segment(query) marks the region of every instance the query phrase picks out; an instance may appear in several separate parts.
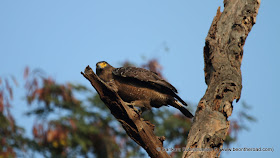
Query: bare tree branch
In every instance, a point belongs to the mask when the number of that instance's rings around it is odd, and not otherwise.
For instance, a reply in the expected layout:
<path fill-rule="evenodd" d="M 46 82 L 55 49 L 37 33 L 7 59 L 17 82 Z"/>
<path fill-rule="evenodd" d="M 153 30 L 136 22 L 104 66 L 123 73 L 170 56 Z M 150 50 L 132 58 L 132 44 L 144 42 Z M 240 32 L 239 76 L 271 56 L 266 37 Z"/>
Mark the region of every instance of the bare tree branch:
<path fill-rule="evenodd" d="M 252 27 L 256 23 L 256 18 L 260 4 L 260 0 L 224 0 L 224 11 L 221 13 L 219 8 L 207 35 L 204 49 L 205 75 L 205 81 L 208 86 L 205 94 L 198 104 L 193 124 L 188 136 L 186 149 L 195 148 L 198 150 L 209 150 L 207 151 L 196 151 L 188 150 L 183 153 L 183 158 L 188 157 L 220 157 L 220 150 L 226 137 L 230 122 L 229 123 L 228 118 L 232 113 L 233 108 L 232 103 L 235 99 L 238 101 L 241 95 L 242 83 L 241 72 L 240 68 L 243 55 L 243 48 L 246 39 Z"/>
<path fill-rule="evenodd" d="M 92 70 L 88 65 L 84 72 L 80 72 L 85 78 L 89 80 L 92 85 L 98 93 L 101 99 L 106 105 L 114 116 L 120 122 L 127 133 L 135 142 L 141 146 L 146 150 L 150 157 L 155 158 L 167 158 L 171 157 L 165 152 L 167 151 L 161 150 L 163 146 L 164 137 L 157 137 L 153 132 L 155 126 L 148 121 L 144 121 L 137 112 L 125 105 L 121 98 L 119 96 L 113 89 L 114 88 L 109 86 L 101 80 L 99 78 Z"/>

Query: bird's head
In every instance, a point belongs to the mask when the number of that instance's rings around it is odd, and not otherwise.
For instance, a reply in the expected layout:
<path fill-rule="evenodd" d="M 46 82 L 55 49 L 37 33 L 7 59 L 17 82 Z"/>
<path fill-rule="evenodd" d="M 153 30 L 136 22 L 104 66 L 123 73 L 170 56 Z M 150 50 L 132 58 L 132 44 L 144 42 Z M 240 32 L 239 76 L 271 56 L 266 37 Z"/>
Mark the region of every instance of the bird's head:
<path fill-rule="evenodd" d="M 115 67 L 113 67 L 105 61 L 99 61 L 101 62 L 97 62 L 96 65 L 96 73 L 102 80 L 107 82 L 108 81 L 112 78 L 112 72 L 114 68 Z"/>
<path fill-rule="evenodd" d="M 99 61 L 101 62 L 97 62 L 96 65 L 96 69 L 103 69 L 109 66 L 112 66 L 110 65 L 105 61 Z"/>

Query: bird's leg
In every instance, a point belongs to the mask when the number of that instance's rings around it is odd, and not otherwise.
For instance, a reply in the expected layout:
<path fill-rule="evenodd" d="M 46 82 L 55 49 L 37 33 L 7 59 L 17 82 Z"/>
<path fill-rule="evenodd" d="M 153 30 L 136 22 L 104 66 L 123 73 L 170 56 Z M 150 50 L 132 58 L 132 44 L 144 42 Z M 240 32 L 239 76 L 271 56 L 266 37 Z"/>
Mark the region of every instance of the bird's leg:
<path fill-rule="evenodd" d="M 144 100 L 136 100 L 134 101 L 133 101 L 129 103 L 126 102 L 126 105 L 130 107 L 131 107 L 141 115 L 145 110 L 150 109 L 151 109 L 150 101 Z M 136 108 L 135 107 L 135 106 L 140 108 L 139 110 Z"/>
<path fill-rule="evenodd" d="M 138 113 L 140 111 L 136 108 L 134 107 L 136 106 L 134 102 L 129 102 L 131 103 L 125 102 L 124 103 L 125 105 L 129 107 L 134 108 L 132 109 Z"/>

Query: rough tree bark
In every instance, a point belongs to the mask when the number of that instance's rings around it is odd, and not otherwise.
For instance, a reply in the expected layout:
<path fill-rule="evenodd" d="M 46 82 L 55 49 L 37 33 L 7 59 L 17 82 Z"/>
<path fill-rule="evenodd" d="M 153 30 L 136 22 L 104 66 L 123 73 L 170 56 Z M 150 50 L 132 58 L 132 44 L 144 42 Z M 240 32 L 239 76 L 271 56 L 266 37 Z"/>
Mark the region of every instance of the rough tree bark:
<path fill-rule="evenodd" d="M 230 122 L 229 123 L 228 118 L 232 113 L 233 108 L 232 103 L 236 98 L 236 102 L 240 99 L 242 86 L 241 72 L 240 68 L 243 55 L 243 48 L 246 39 L 252 27 L 256 23 L 256 18 L 260 4 L 260 0 L 224 0 L 224 11 L 221 13 L 219 8 L 215 17 L 212 23 L 206 39 L 204 50 L 205 77 L 205 81 L 208 87 L 204 96 L 199 102 L 191 129 L 188 136 L 186 150 L 183 155 L 183 158 L 190 157 L 203 157 L 207 158 L 220 156 L 220 150 L 226 137 Z M 195 151 L 190 148 L 196 148 L 196 150 L 205 150 L 203 151 Z"/>
<path fill-rule="evenodd" d="M 149 122 L 150 121 L 145 121 L 141 118 L 139 114 L 131 108 L 125 105 L 121 98 L 119 96 L 113 89 L 113 88 L 108 85 L 101 80 L 99 78 L 92 70 L 88 65 L 84 72 L 80 72 L 85 78 L 89 80 L 92 85 L 98 93 L 101 99 L 106 105 L 117 120 L 120 122 L 127 133 L 135 142 L 141 146 L 146 150 L 150 157 L 155 158 L 170 158 L 166 151 L 158 150 L 163 148 L 163 142 L 165 139 L 165 137 L 157 137 L 154 133 L 154 125 Z"/>

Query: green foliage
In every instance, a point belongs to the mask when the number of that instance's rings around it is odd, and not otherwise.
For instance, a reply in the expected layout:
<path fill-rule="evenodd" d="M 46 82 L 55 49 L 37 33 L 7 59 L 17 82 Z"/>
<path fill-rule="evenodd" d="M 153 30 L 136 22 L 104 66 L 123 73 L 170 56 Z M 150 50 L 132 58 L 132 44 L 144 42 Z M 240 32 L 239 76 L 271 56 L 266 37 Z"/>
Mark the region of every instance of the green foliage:
<path fill-rule="evenodd" d="M 29 106 L 26 116 L 36 116 L 33 127 L 33 139 L 23 138 L 24 130 L 16 125 L 9 112 L 5 113 L 3 109 L 8 109 L 7 102 L 3 103 L 4 87 L 0 80 L 1 89 L 0 90 L 0 122 L 1 126 L 0 131 L 0 137 L 1 143 L 0 156 L 11 157 L 20 156 L 15 154 L 15 150 L 29 151 L 32 153 L 38 153 L 47 157 L 92 157 L 109 158 L 128 157 L 126 158 L 148 156 L 134 141 L 129 138 L 119 122 L 113 116 L 108 109 L 100 99 L 98 95 L 91 86 L 87 86 L 69 83 L 63 84 L 59 84 L 52 79 L 43 75 L 41 71 L 37 70 L 30 73 L 28 67 L 24 73 L 26 93 L 26 100 Z M 167 148 L 185 148 L 187 136 L 191 126 L 191 121 L 179 112 L 170 107 L 162 107 L 162 108 L 143 112 L 143 118 L 152 122 L 155 126 L 155 132 L 157 136 L 165 136 L 164 146 Z M 250 120 L 254 121 L 254 118 L 247 113 L 241 111 L 239 120 L 232 120 L 229 132 L 225 142 L 228 145 L 237 139 L 237 133 L 247 127 L 243 120 Z M 155 59 L 142 66 L 155 72 L 161 75 L 162 68 Z M 11 88 L 5 88 L 5 97 L 11 94 Z M 180 157 L 183 152 L 171 153 L 173 157 Z M 244 110 L 250 107 L 244 104 Z M 133 65 L 127 62 L 123 65 Z M 9 101 L 12 97 L 5 99 Z"/>
<path fill-rule="evenodd" d="M 34 115 L 38 118 L 36 123 L 33 128 L 33 134 L 36 142 L 33 147 L 33 149 L 39 149 L 38 151 L 46 155 L 65 157 L 74 157 L 77 155 L 84 156 L 86 157 L 91 151 L 98 157 L 119 157 L 119 149 L 114 138 L 117 132 L 114 128 L 110 128 L 109 123 L 113 123 L 113 119 L 101 101 L 97 99 L 97 96 L 85 87 L 80 85 L 67 84 L 65 85 L 58 84 L 50 78 L 42 78 L 42 86 L 33 87 L 29 87 L 28 97 L 28 101 L 31 105 L 36 100 L 38 105 L 27 113 L 29 115 Z M 75 98 L 73 94 L 78 92 L 88 95 L 88 97 L 82 98 L 86 101 L 81 101 Z M 50 119 L 52 114 L 56 114 L 55 119 Z M 39 80 L 36 78 L 28 80 L 30 81 Z"/>

